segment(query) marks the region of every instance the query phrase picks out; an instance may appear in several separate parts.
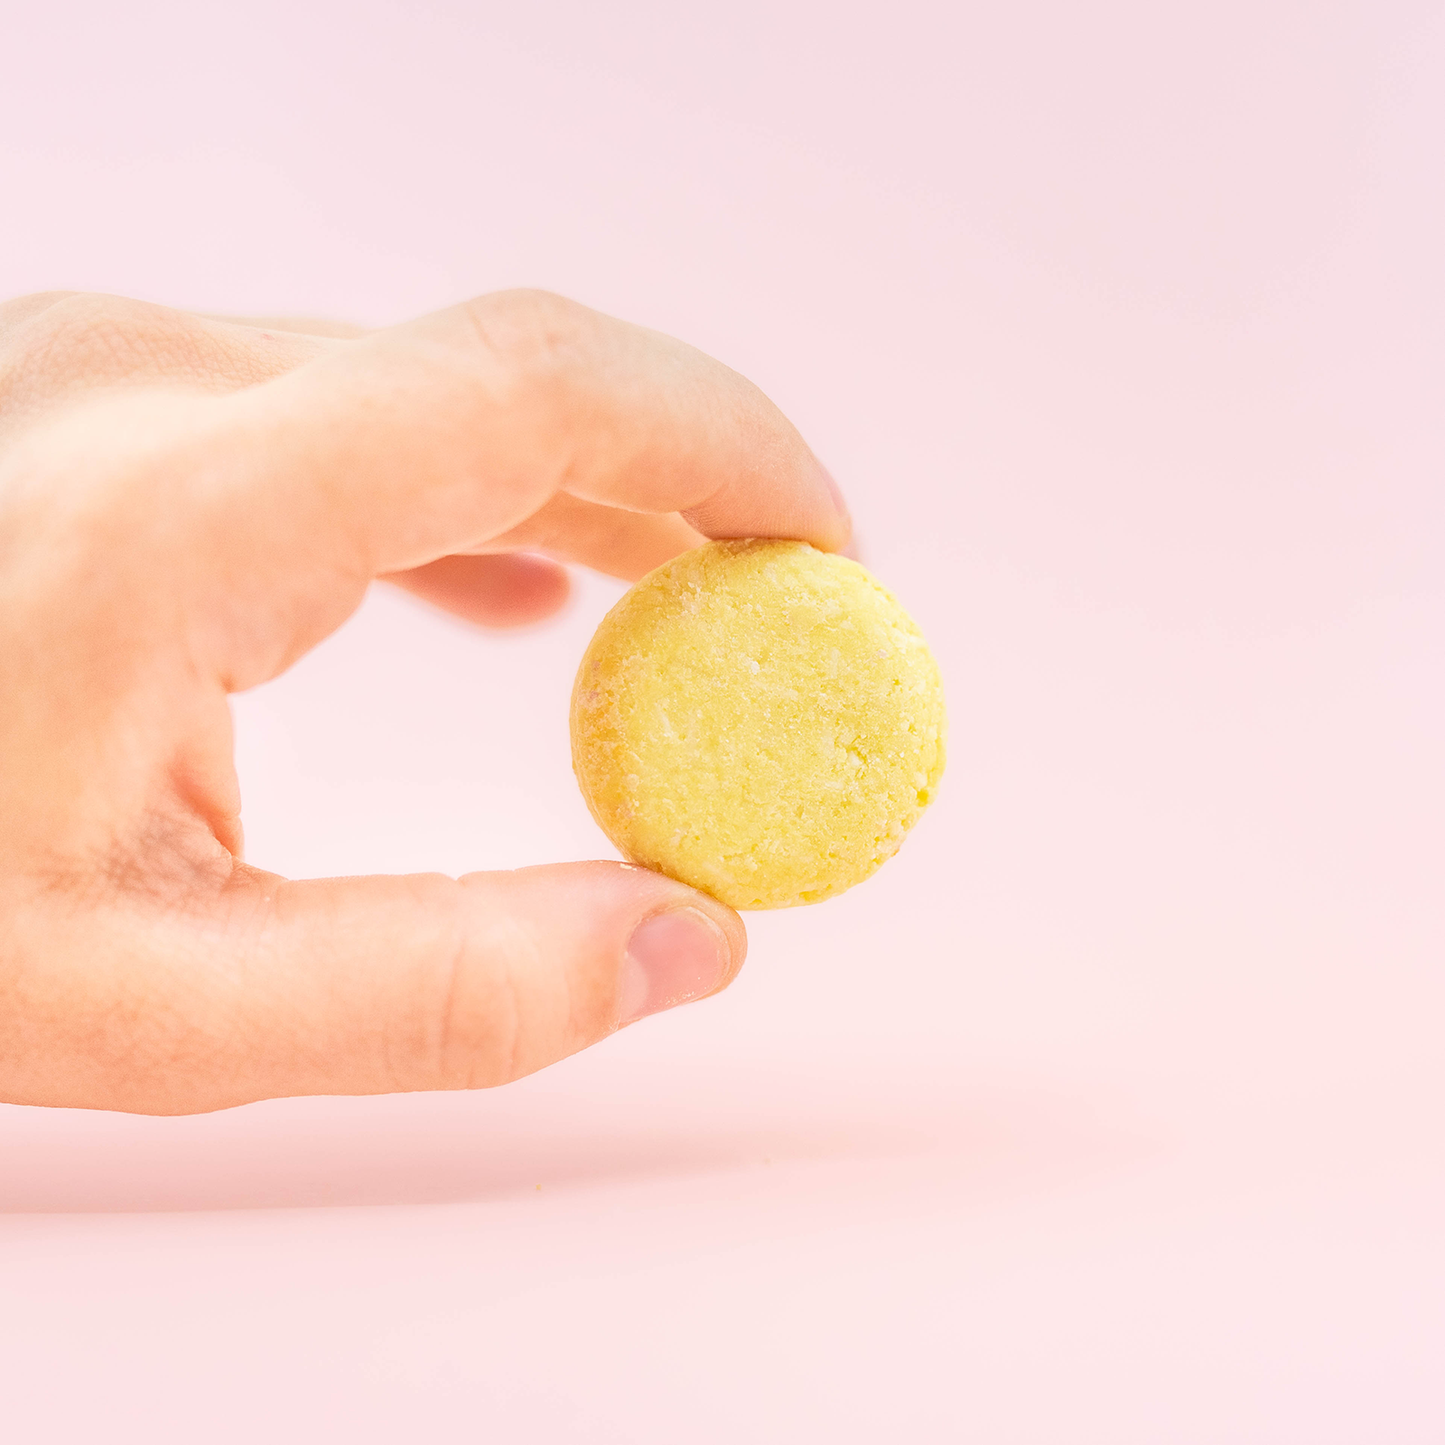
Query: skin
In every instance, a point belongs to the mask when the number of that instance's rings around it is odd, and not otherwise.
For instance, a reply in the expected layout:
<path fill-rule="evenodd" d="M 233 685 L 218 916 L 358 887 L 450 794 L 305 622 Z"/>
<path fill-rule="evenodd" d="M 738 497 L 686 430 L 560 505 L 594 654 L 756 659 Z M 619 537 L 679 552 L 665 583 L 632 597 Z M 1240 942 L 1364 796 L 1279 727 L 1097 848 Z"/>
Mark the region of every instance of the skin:
<path fill-rule="evenodd" d="M 55 293 L 0 305 L 0 1100 L 157 1113 L 192 1113 L 274 1096 L 480 1087 L 510 1081 L 601 1039 L 632 1018 L 726 986 L 743 962 L 744 926 L 733 911 L 663 876 L 607 861 L 561 864 L 502 873 L 289 881 L 245 864 L 227 696 L 275 677 L 345 621 L 379 578 L 484 626 L 510 626 L 550 616 L 567 598 L 567 562 L 633 579 L 705 537 L 786 536 L 837 550 L 850 530 L 837 490 L 792 426 L 751 383 L 687 346 L 544 293 L 511 291 L 372 333 L 323 322 L 210 318 L 111 297 Z"/>

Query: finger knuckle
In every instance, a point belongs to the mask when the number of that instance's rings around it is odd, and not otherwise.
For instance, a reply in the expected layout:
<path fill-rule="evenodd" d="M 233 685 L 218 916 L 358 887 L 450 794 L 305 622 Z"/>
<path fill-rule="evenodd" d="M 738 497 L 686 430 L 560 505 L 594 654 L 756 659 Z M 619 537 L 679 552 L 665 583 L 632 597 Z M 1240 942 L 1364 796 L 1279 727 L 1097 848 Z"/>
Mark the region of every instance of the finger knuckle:
<path fill-rule="evenodd" d="M 554 382 L 574 369 L 590 334 L 592 313 L 578 303 L 546 290 L 517 289 L 477 298 L 463 308 L 474 333 L 484 352 L 514 375 L 527 382 Z"/>
<path fill-rule="evenodd" d="M 49 366 L 62 367 L 67 373 L 107 370 L 118 361 L 129 361 L 156 327 L 157 308 L 111 296 L 88 293 L 62 294 L 36 309 L 12 332 L 11 347 L 37 371 Z"/>
<path fill-rule="evenodd" d="M 67 396 L 79 388 L 105 386 L 116 382 L 205 377 L 217 370 L 221 359 L 202 319 L 152 303 L 96 293 L 55 293 L 16 303 L 18 320 L 6 328 L 0 318 L 0 409 L 15 411 Z"/>
<path fill-rule="evenodd" d="M 69 291 L 54 291 L 29 293 L 0 302 L 0 339 L 58 303 L 76 294 Z"/>

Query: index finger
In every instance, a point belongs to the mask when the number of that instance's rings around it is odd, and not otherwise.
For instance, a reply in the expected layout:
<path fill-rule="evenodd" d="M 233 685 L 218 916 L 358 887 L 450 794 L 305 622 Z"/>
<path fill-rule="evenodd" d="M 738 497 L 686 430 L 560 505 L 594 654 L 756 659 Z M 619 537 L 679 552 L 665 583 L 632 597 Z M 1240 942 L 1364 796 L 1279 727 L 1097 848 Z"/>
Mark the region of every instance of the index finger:
<path fill-rule="evenodd" d="M 558 493 L 635 512 L 678 513 L 706 536 L 795 536 L 831 551 L 846 544 L 850 526 L 835 487 L 800 435 L 763 393 L 741 376 L 688 345 L 545 293 L 515 292 L 488 296 L 336 348 L 284 376 L 226 399 L 231 429 L 249 503 L 276 521 L 273 542 L 301 541 L 308 556 L 327 555 L 370 576 L 409 568 L 486 541 L 525 520 Z"/>

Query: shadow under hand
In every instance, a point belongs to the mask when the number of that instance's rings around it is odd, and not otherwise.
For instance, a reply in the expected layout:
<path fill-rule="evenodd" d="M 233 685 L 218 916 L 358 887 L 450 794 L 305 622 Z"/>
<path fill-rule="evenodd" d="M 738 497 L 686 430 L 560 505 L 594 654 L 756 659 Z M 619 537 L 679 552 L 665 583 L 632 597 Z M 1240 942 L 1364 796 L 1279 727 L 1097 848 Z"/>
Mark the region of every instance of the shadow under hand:
<path fill-rule="evenodd" d="M 124 1214 L 483 1202 L 534 1192 L 822 1161 L 885 1159 L 945 1150 L 958 1155 L 977 1182 L 1077 1174 L 1139 1152 L 1139 1140 L 1102 1129 L 1058 1102 L 976 1091 L 952 1105 L 925 1080 L 882 1099 L 849 1089 L 845 1080 L 753 1078 L 749 1089 L 705 1075 L 670 1076 L 664 1092 L 654 1075 L 595 1070 L 584 1093 L 580 1073 L 554 1070 L 499 1091 L 280 1100 L 197 1117 L 163 1118 L 0 1105 L 0 1214 Z"/>

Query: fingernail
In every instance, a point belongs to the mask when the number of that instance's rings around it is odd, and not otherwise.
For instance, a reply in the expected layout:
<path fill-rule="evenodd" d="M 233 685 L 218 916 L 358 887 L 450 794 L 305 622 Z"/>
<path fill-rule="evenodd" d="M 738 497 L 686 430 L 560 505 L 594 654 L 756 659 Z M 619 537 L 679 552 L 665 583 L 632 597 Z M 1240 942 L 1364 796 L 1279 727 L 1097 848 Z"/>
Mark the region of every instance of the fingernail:
<path fill-rule="evenodd" d="M 841 490 L 829 471 L 820 465 L 820 471 L 831 495 L 837 513 L 843 523 L 848 539 L 840 549 L 841 555 L 849 557 L 856 561 L 860 560 L 856 548 L 856 539 L 850 512 Z"/>
<path fill-rule="evenodd" d="M 638 925 L 628 944 L 619 989 L 619 1025 L 624 1025 L 708 994 L 721 984 L 730 962 L 731 951 L 724 933 L 714 922 L 698 910 L 688 907 L 652 916 Z"/>
<path fill-rule="evenodd" d="M 832 497 L 837 513 L 851 529 L 851 515 L 841 490 L 830 472 L 819 464 L 819 468 Z"/>

